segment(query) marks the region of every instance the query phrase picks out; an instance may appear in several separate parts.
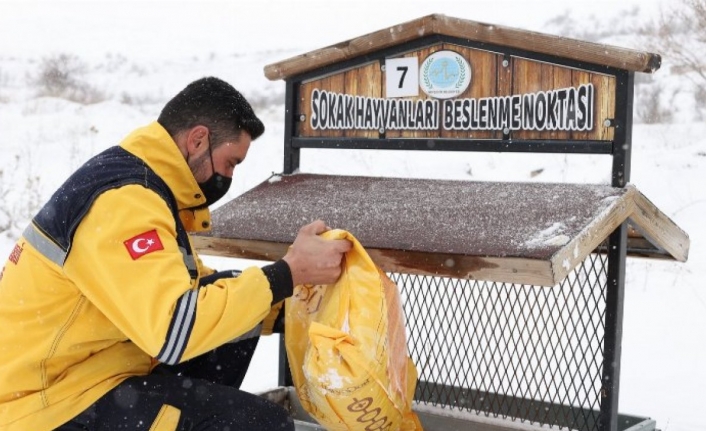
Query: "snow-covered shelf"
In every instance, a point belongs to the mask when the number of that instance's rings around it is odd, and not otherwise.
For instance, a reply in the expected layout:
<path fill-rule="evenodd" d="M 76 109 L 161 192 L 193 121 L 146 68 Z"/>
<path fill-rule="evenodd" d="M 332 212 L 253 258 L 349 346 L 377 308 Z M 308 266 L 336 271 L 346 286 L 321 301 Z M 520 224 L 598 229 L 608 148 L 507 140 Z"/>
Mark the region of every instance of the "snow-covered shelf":
<path fill-rule="evenodd" d="M 213 212 L 212 232 L 194 238 L 195 246 L 201 253 L 264 260 L 275 260 L 283 256 L 301 226 L 316 219 L 323 219 L 330 227 L 349 230 L 361 241 L 377 264 L 386 271 L 549 286 L 559 283 L 592 252 L 600 252 L 609 235 L 627 219 L 631 228 L 628 243 L 628 255 L 667 258 L 685 262 L 688 255 L 689 237 L 632 185 L 622 189 L 601 185 L 485 182 L 304 174 L 285 175 L 276 175 Z"/>

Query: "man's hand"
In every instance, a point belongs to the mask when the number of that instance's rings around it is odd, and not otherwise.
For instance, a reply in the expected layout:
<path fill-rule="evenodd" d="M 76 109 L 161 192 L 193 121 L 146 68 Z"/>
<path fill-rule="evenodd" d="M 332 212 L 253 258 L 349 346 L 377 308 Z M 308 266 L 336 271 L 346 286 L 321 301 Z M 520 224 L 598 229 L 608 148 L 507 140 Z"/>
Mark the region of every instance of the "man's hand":
<path fill-rule="evenodd" d="M 336 282 L 341 273 L 341 263 L 343 255 L 352 248 L 352 244 L 347 240 L 325 240 L 317 235 L 329 229 L 321 219 L 302 227 L 289 250 L 283 259 L 289 265 L 292 276 L 294 286 L 305 284 L 331 284 Z"/>

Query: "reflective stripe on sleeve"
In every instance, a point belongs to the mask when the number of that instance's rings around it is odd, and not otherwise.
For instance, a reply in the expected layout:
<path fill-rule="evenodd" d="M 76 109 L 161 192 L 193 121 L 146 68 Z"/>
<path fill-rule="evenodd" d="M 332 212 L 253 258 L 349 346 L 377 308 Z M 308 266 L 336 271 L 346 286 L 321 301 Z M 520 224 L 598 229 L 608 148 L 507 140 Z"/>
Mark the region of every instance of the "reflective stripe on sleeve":
<path fill-rule="evenodd" d="M 30 223 L 23 233 L 23 236 L 27 242 L 31 245 L 41 254 L 49 260 L 61 267 L 63 267 L 67 254 L 61 247 L 51 240 L 38 230 L 34 223 Z"/>
<path fill-rule="evenodd" d="M 183 295 L 177 302 L 176 309 L 170 325 L 162 351 L 158 354 L 156 359 L 164 363 L 171 365 L 179 363 L 187 344 L 194 322 L 198 294 L 198 290 L 190 290 Z"/>

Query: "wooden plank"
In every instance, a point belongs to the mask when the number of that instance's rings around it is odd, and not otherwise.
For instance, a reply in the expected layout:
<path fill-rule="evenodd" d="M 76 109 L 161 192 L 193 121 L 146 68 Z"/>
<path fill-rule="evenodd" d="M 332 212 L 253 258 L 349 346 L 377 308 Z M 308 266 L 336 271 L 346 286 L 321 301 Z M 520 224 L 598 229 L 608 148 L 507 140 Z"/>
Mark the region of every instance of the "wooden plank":
<path fill-rule="evenodd" d="M 390 130 L 386 131 L 386 138 L 432 138 L 439 137 L 441 131 L 437 130 Z M 419 60 L 420 64 L 430 55 L 445 48 L 441 44 L 432 46 L 405 54 L 404 57 L 408 57 L 417 56 Z M 428 99 L 428 96 L 420 89 L 418 97 L 405 98 L 414 101 Z M 439 101 L 440 104 L 444 102 Z"/>
<path fill-rule="evenodd" d="M 512 95 L 534 93 L 551 89 L 554 80 L 553 75 L 554 70 L 552 66 L 547 64 L 533 61 L 522 58 L 517 58 L 513 57 L 512 82 Z M 512 139 L 527 139 L 538 140 L 543 138 L 547 140 L 547 133 L 534 130 L 520 130 L 518 131 L 512 131 L 510 135 Z"/>
<path fill-rule="evenodd" d="M 582 85 L 591 83 L 592 77 L 591 73 L 579 70 L 574 70 L 572 74 L 572 87 L 576 88 Z M 595 136 L 595 133 L 590 131 L 572 131 L 570 139 L 575 140 L 588 140 Z M 596 117 L 594 112 L 594 118 Z"/>
<path fill-rule="evenodd" d="M 496 93 L 499 97 L 512 95 L 514 90 L 514 84 L 513 80 L 515 64 L 515 58 L 511 56 L 507 56 L 507 57 L 498 54 L 497 59 L 496 73 L 497 77 L 496 86 L 497 86 Z M 493 138 L 497 139 L 502 139 L 504 135 L 502 131 L 498 131 Z"/>
<path fill-rule="evenodd" d="M 344 88 L 344 81 L 345 75 L 340 73 L 322 78 L 318 80 L 308 82 L 301 85 L 299 111 L 305 113 L 306 117 L 305 121 L 299 123 L 299 130 L 300 136 L 321 137 L 343 137 L 343 130 L 323 130 L 317 129 L 315 130 L 311 128 L 311 118 L 312 114 L 311 105 L 311 93 L 314 89 L 323 90 L 331 92 L 343 93 Z"/>
<path fill-rule="evenodd" d="M 308 81 L 300 84 L 300 95 L 298 107 L 300 113 L 305 115 L 305 122 L 298 122 L 298 136 L 307 137 L 349 137 L 374 138 L 378 137 L 378 131 L 358 130 L 315 130 L 311 128 L 311 93 L 315 89 L 344 94 L 359 95 L 369 97 L 381 97 L 381 74 L 378 61 L 363 66 L 339 73 L 330 75 L 320 79 Z"/>
<path fill-rule="evenodd" d="M 594 133 L 589 133 L 589 139 L 611 141 L 614 139 L 615 131 L 613 127 L 606 126 L 605 120 L 615 118 L 616 106 L 616 81 L 615 77 L 598 74 L 591 74 L 591 81 L 595 90 Z"/>
<path fill-rule="evenodd" d="M 572 74 L 573 70 L 571 69 L 559 66 L 553 66 L 553 81 L 552 85 L 553 89 L 561 89 L 568 88 L 572 87 Z M 571 135 L 570 131 L 564 131 L 558 130 L 551 133 L 551 139 L 564 140 L 569 140 Z"/>
<path fill-rule="evenodd" d="M 457 255 L 453 254 L 412 252 L 400 250 L 370 248 L 366 250 L 374 262 L 385 271 L 430 276 L 436 276 L 538 285 L 551 287 L 555 285 L 549 262 L 534 259 L 512 258 L 492 258 Z M 192 243 L 199 254 L 269 261 L 278 260 L 286 254 L 289 244 L 254 240 L 231 239 L 200 236 L 192 236 Z"/>
<path fill-rule="evenodd" d="M 576 60 L 627 70 L 652 73 L 658 69 L 661 63 L 661 57 L 656 54 L 607 45 L 594 43 L 557 36 L 496 25 L 477 22 L 440 15 L 437 15 L 437 24 L 434 30 L 439 34 L 467 38 L 478 41 Z"/>
<path fill-rule="evenodd" d="M 342 94 L 345 92 L 345 77 L 344 73 L 339 73 L 327 77 L 322 80 L 322 90 L 326 90 L 330 92 Z M 328 129 L 321 132 L 321 136 L 326 137 L 341 137 L 345 134 L 343 130 L 334 130 Z"/>
<path fill-rule="evenodd" d="M 343 61 L 434 34 L 456 37 L 544 54 L 631 71 L 639 71 L 651 73 L 657 70 L 661 63 L 661 57 L 656 54 L 539 33 L 434 14 L 370 33 L 362 36 L 265 66 L 264 71 L 267 78 L 273 80 L 284 79 L 322 67 Z"/>
<path fill-rule="evenodd" d="M 610 76 L 592 73 L 563 67 L 521 58 L 514 58 L 513 77 L 513 94 L 526 94 L 572 87 L 576 88 L 585 84 L 592 84 L 594 88 L 594 98 L 593 127 L 592 131 L 579 132 L 563 131 L 559 130 L 551 131 L 526 130 L 513 132 L 512 139 L 555 140 L 612 140 L 614 136 L 614 128 L 605 126 L 605 119 L 615 117 L 615 78 Z"/>
<path fill-rule="evenodd" d="M 455 255 L 420 253 L 382 249 L 368 249 L 367 251 L 373 260 L 387 272 L 394 272 L 433 276 L 444 276 L 458 278 L 505 282 L 551 287 L 562 280 L 554 274 L 551 263 L 534 259 L 510 258 L 483 258 Z M 274 261 L 284 256 L 289 244 L 260 241 L 228 239 L 198 236 L 193 236 L 192 241 L 195 248 L 200 254 L 265 261 Z M 670 260 L 674 257 L 665 251 L 660 251 L 648 240 L 640 236 L 628 238 L 628 255 L 633 257 L 654 258 Z M 590 253 L 606 251 L 598 247 Z M 686 254 L 688 254 L 688 237 Z"/>
<path fill-rule="evenodd" d="M 684 262 L 688 259 L 688 255 L 690 246 L 690 240 L 687 234 L 680 228 L 632 185 L 626 186 L 631 190 L 634 197 L 635 209 L 630 217 L 634 224 L 633 224 L 643 235 L 647 239 L 658 247 L 663 249 L 669 253 L 677 261 Z"/>
<path fill-rule="evenodd" d="M 283 257 L 286 253 L 290 244 L 255 240 L 233 239 L 194 235 L 190 237 L 193 247 L 199 254 L 236 258 L 269 261 L 275 261 Z"/>
<path fill-rule="evenodd" d="M 311 93 L 314 88 L 319 88 L 320 80 L 302 83 L 299 87 L 299 95 L 298 112 L 304 115 L 305 119 L 297 123 L 296 132 L 297 136 L 317 137 L 321 136 L 321 130 L 313 130 L 311 127 L 311 118 L 312 114 L 311 101 Z"/>
<path fill-rule="evenodd" d="M 612 141 L 614 137 L 614 128 L 606 126 L 605 120 L 615 118 L 615 102 L 616 82 L 615 77 L 578 70 L 572 70 L 572 86 L 577 87 L 587 84 L 593 84 L 594 90 L 593 131 L 571 132 L 571 139 L 580 140 L 597 140 Z"/>
<path fill-rule="evenodd" d="M 550 260 L 555 282 L 563 280 L 569 272 L 599 246 L 601 242 L 625 220 L 630 219 L 633 228 L 636 228 L 643 238 L 636 237 L 634 229 L 630 235 L 628 246 L 634 247 L 633 256 L 666 258 L 670 257 L 678 261 L 683 262 L 687 261 L 690 242 L 688 235 L 663 213 L 632 185 L 628 185 L 626 193 L 615 200 L 615 202 L 565 246 L 556 252 Z M 649 246 L 645 241 L 649 241 Z"/>
<path fill-rule="evenodd" d="M 620 197 L 615 197 L 611 205 L 607 208 L 578 234 L 552 256 L 551 261 L 551 266 L 555 283 L 559 283 L 563 279 L 592 252 L 619 226 L 632 214 L 635 206 L 633 197 L 636 191 L 633 187 Z"/>
<path fill-rule="evenodd" d="M 471 67 L 471 82 L 468 88 L 461 94 L 453 99 L 497 97 L 497 82 L 498 78 L 497 63 L 498 54 L 492 52 L 468 48 L 452 44 L 444 44 L 442 49 L 454 51 L 462 55 L 469 63 Z M 493 131 L 484 131 L 480 130 L 466 131 L 443 130 L 443 123 L 440 122 L 441 128 L 441 136 L 445 138 L 489 139 L 498 137 L 498 133 Z M 443 108 L 443 100 L 441 100 L 440 108 Z"/>
<path fill-rule="evenodd" d="M 655 246 L 653 243 L 641 236 L 639 237 L 628 237 L 627 248 L 627 256 L 632 257 L 648 258 L 655 259 L 672 260 L 673 258 L 669 253 Z"/>
<path fill-rule="evenodd" d="M 535 259 L 466 256 L 452 254 L 411 252 L 402 250 L 376 249 L 366 249 L 373 261 L 385 271 L 422 275 L 450 277 L 464 279 L 474 279 L 490 281 L 537 285 L 550 287 L 556 284 L 553 279 L 549 262 Z"/>
<path fill-rule="evenodd" d="M 293 57 L 289 59 L 268 65 L 264 69 L 265 75 L 269 80 L 285 79 L 294 75 L 302 73 L 361 55 L 368 54 L 389 47 L 414 40 L 422 36 L 434 34 L 433 27 L 435 19 L 433 14 L 421 18 L 371 33 Z"/>
<path fill-rule="evenodd" d="M 376 61 L 367 65 L 345 72 L 345 90 L 346 94 L 375 98 L 382 97 L 383 85 L 381 68 L 380 62 Z M 377 138 L 380 132 L 376 130 L 346 130 L 343 135 L 347 137 L 370 138 Z"/>

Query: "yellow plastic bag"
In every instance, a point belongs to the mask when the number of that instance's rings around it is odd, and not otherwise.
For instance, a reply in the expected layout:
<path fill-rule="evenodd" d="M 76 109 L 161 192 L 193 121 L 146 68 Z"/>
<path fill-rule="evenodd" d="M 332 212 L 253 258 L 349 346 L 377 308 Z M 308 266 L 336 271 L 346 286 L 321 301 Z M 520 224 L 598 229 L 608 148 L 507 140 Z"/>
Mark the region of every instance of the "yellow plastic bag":
<path fill-rule="evenodd" d="M 422 426 L 411 408 L 417 377 L 416 369 L 407 352 L 403 314 L 397 287 L 372 261 L 358 241 L 348 231 L 332 230 L 321 235 L 328 239 L 349 239 L 354 247 L 346 254 L 342 276 L 335 285 L 297 286 L 285 306 L 285 342 L 295 389 L 304 408 L 318 421 L 329 430 L 402 431 L 422 430 Z"/>

